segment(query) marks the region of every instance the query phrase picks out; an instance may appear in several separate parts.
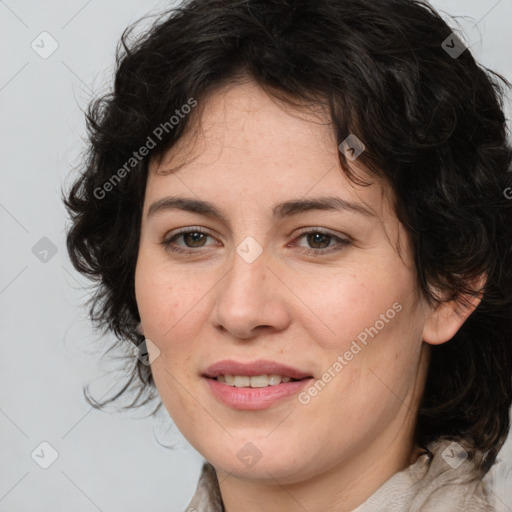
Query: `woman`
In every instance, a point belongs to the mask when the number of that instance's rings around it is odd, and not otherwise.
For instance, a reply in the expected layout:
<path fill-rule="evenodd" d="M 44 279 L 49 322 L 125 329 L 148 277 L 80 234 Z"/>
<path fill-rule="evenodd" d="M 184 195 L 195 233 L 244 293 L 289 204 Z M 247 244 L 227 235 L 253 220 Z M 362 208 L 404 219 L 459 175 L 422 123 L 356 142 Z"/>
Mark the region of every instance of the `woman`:
<path fill-rule="evenodd" d="M 68 249 L 75 268 L 99 281 L 91 312 L 93 321 L 139 349 L 132 377 L 138 379 L 139 389 L 163 404 L 184 436 L 207 460 L 188 511 L 493 511 L 490 491 L 482 481 L 507 436 L 512 395 L 512 302 L 512 204 L 508 196 L 512 151 L 507 143 L 500 77 L 476 64 L 470 52 L 429 5 L 416 0 L 315 0 L 195 0 L 171 11 L 132 44 L 123 34 L 113 93 L 92 103 L 88 115 L 91 142 L 86 166 L 65 199 L 73 223 L 68 234 Z"/>

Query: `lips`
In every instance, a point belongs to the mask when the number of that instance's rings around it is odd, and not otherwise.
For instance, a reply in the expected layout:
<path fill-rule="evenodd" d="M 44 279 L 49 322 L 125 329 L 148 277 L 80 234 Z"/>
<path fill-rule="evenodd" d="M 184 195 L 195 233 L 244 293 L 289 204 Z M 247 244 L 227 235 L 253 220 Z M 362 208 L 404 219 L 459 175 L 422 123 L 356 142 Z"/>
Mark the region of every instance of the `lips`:
<path fill-rule="evenodd" d="M 211 393 L 220 403 L 236 410 L 254 411 L 268 408 L 290 398 L 300 392 L 313 377 L 306 371 L 270 360 L 258 360 L 246 363 L 232 360 L 221 360 L 208 367 L 202 375 L 204 382 Z M 268 379 L 265 386 L 259 386 L 253 387 L 253 379 L 260 385 L 264 378 Z M 226 380 L 233 380 L 230 385 Z"/>
<path fill-rule="evenodd" d="M 258 360 L 250 363 L 246 363 L 230 360 L 223 360 L 215 363 L 207 368 L 203 375 L 205 377 L 214 379 L 220 375 L 254 376 L 265 375 L 279 375 L 293 379 L 299 380 L 313 376 L 306 372 L 293 367 L 269 360 Z"/>

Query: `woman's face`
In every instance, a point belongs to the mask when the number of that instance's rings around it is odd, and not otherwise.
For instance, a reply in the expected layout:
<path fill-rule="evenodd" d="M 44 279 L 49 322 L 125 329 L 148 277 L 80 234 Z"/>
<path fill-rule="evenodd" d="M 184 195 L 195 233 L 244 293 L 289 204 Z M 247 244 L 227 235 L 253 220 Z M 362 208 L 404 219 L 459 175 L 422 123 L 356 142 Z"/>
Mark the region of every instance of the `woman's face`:
<path fill-rule="evenodd" d="M 184 139 L 158 164 L 152 161 L 147 183 L 136 274 L 136 296 L 144 334 L 158 349 L 149 344 L 153 376 L 166 409 L 189 442 L 219 470 L 261 481 L 299 482 L 353 460 L 371 464 L 384 454 L 411 446 L 412 430 L 428 361 L 422 338 L 428 308 L 418 292 L 408 237 L 391 209 L 389 190 L 376 181 L 369 187 L 354 186 L 343 174 L 338 161 L 338 149 L 326 117 L 283 109 L 252 83 L 221 90 L 208 100 L 196 138 Z M 277 384 L 279 378 L 254 378 L 251 383 L 250 376 L 291 373 L 289 367 L 311 378 Z M 204 206 L 189 212 L 185 203 L 171 205 L 169 198 L 208 203 L 223 215 L 219 217 Z M 312 208 L 307 201 L 338 197 L 338 208 Z M 218 373 L 240 375 L 228 384 L 205 376 Z M 264 360 L 289 369 L 265 366 Z M 157 174 L 182 164 L 176 172 Z M 230 369 L 229 362 L 243 365 Z"/>

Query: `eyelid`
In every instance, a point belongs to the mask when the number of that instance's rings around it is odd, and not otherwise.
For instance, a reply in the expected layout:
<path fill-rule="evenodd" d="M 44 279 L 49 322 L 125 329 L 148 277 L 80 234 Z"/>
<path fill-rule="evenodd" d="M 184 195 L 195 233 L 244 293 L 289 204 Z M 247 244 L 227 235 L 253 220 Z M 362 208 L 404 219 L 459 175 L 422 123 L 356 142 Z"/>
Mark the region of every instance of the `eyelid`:
<path fill-rule="evenodd" d="M 325 228 L 308 227 L 304 228 L 301 228 L 296 236 L 300 236 L 304 234 L 314 233 L 318 233 L 327 235 L 342 241 L 350 242 L 352 241 L 350 237 L 344 234 L 337 234 L 332 231 Z"/>
<path fill-rule="evenodd" d="M 298 233 L 295 235 L 295 239 L 299 237 L 304 234 L 317 233 L 324 234 L 345 242 L 352 242 L 351 238 L 346 235 L 340 235 L 333 232 L 324 228 L 313 227 L 300 228 Z M 182 234 L 186 234 L 192 232 L 196 232 L 211 236 L 213 238 L 215 238 L 211 231 L 206 228 L 199 226 L 189 226 L 187 227 L 178 229 L 176 232 L 172 231 L 164 236 L 164 240 L 169 240 Z"/>
<path fill-rule="evenodd" d="M 337 254 L 348 246 L 352 245 L 352 240 L 345 235 L 341 236 L 330 231 L 324 228 L 307 227 L 300 230 L 291 243 L 295 245 L 299 240 L 310 234 L 316 234 L 325 235 L 335 242 L 333 245 L 322 249 L 308 248 L 299 246 L 301 249 L 304 255 L 319 257 Z"/>
<path fill-rule="evenodd" d="M 352 239 L 345 235 L 338 235 L 324 228 L 312 227 L 306 227 L 300 229 L 292 241 L 286 246 L 290 248 L 290 244 L 295 244 L 297 240 L 308 234 L 316 234 L 325 235 L 338 242 L 332 246 L 322 249 L 308 248 L 302 247 L 302 253 L 306 255 L 321 256 L 341 251 L 344 247 L 352 244 Z M 168 251 L 176 253 L 187 254 L 199 253 L 202 248 L 208 246 L 203 246 L 195 248 L 191 248 L 180 246 L 172 246 L 173 240 L 178 238 L 182 235 L 190 233 L 199 233 L 215 238 L 211 231 L 205 228 L 198 226 L 189 226 L 171 232 L 165 236 L 161 243 Z"/>
<path fill-rule="evenodd" d="M 176 230 L 171 231 L 165 234 L 163 238 L 163 243 L 169 243 L 173 238 L 177 238 L 178 236 L 190 233 L 199 233 L 210 236 L 210 237 L 215 238 L 215 237 L 212 233 L 212 231 L 202 227 L 198 226 L 187 226 L 187 227 Z"/>

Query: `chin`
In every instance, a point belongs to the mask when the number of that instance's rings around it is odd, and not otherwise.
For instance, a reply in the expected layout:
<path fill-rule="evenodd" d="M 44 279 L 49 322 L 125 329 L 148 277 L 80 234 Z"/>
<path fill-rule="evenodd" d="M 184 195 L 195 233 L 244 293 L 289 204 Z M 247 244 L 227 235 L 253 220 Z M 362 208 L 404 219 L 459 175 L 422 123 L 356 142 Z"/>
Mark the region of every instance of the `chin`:
<path fill-rule="evenodd" d="M 231 446 L 222 451 L 208 449 L 201 451 L 205 457 L 216 469 L 229 474 L 233 477 L 274 484 L 276 480 L 283 484 L 293 484 L 302 481 L 310 475 L 306 474 L 315 469 L 308 462 L 303 453 L 289 453 L 269 443 L 265 446 L 263 442 L 258 444 L 259 448 L 249 441 L 246 442 L 232 442 Z M 236 445 L 241 445 L 240 449 L 232 449 Z M 278 443 L 282 447 L 284 443 Z"/>

